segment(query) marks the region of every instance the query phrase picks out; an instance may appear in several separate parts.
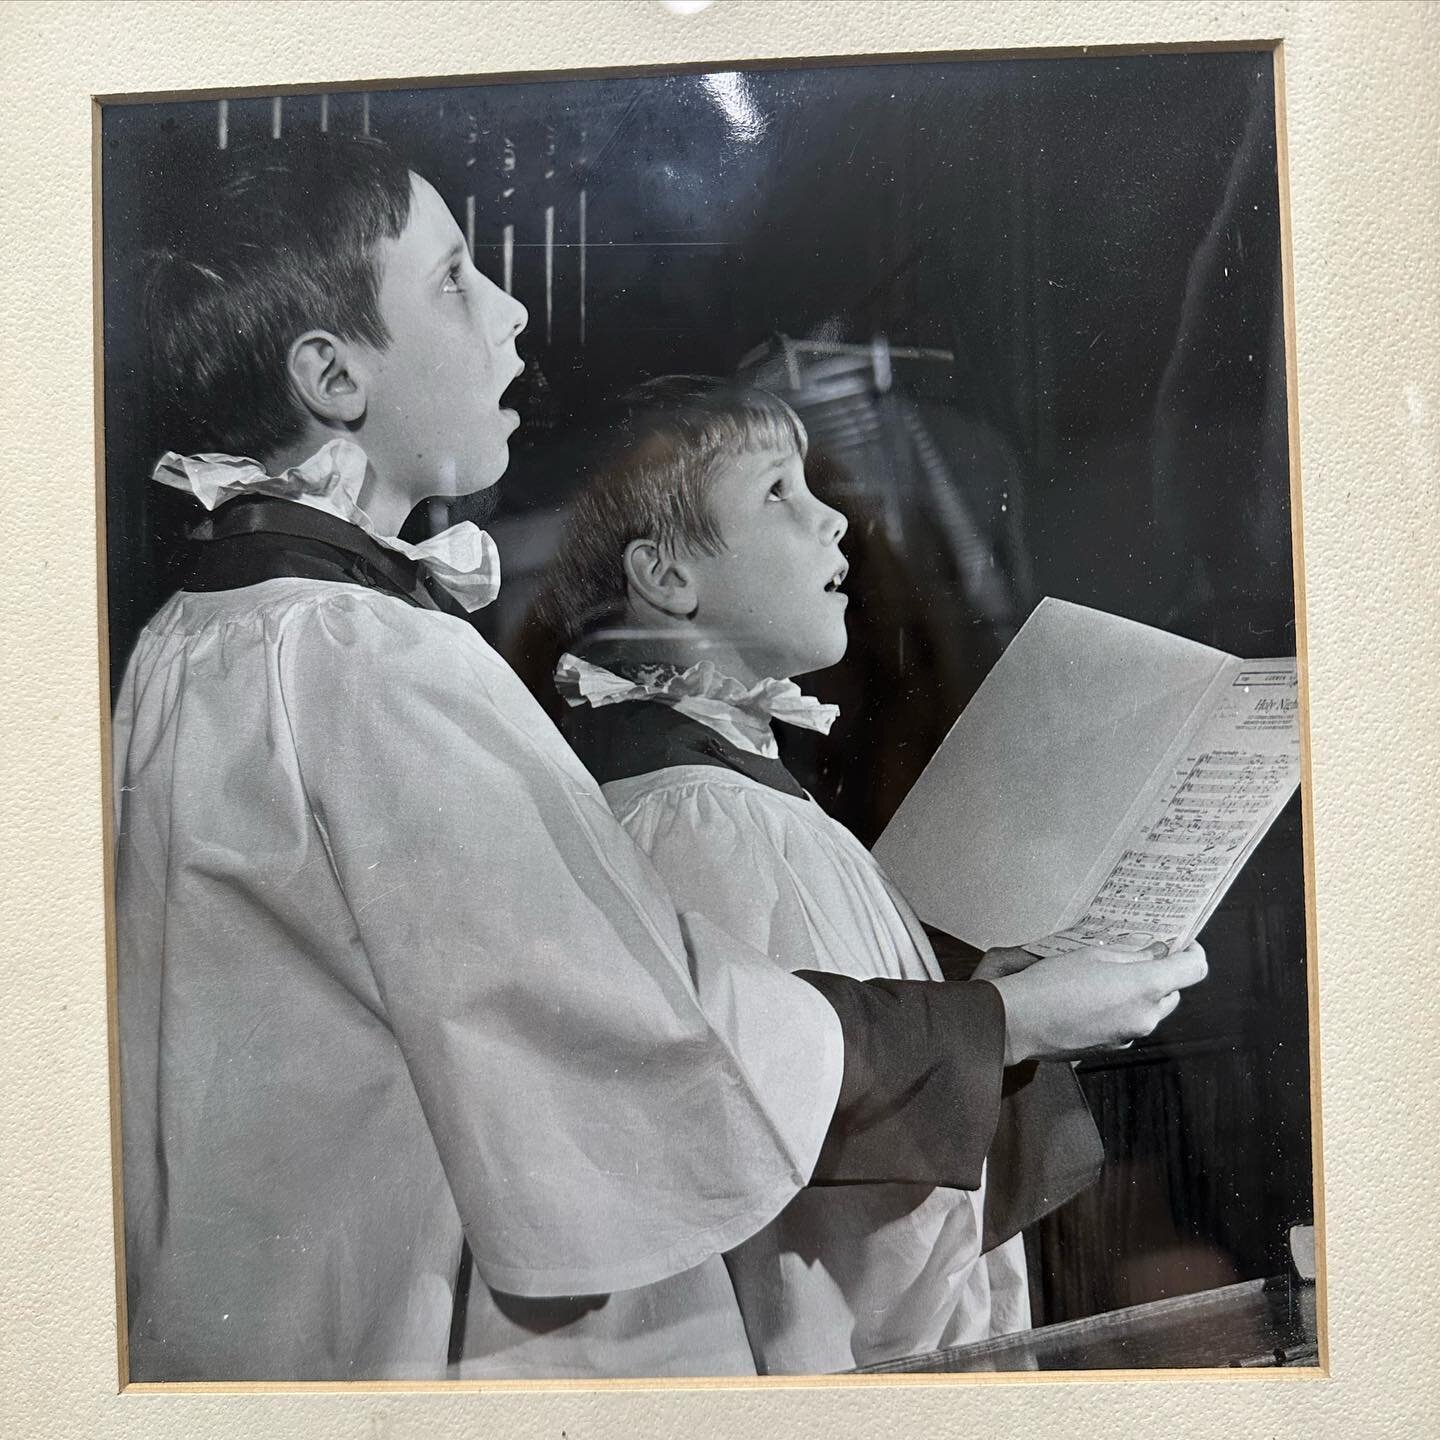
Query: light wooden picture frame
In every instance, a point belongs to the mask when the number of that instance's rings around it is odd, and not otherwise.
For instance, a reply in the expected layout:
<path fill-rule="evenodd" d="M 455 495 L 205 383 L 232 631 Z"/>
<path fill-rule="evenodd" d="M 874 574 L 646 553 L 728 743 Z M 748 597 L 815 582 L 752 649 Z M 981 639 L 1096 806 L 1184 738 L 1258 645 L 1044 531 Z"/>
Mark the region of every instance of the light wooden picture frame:
<path fill-rule="evenodd" d="M 1362 596 L 1398 598 L 1406 555 L 1423 564 L 1426 534 L 1434 530 L 1434 502 L 1418 483 L 1434 462 L 1433 419 L 1434 369 L 1414 328 L 1435 315 L 1433 260 L 1427 287 L 1423 265 L 1417 281 L 1404 264 L 1404 243 L 1418 237 L 1406 225 L 1434 210 L 1434 189 L 1395 187 L 1389 213 L 1396 228 L 1395 247 L 1368 254 L 1375 268 L 1366 272 L 1373 313 L 1389 317 L 1402 343 L 1375 362 L 1404 404 L 1402 434 L 1363 434 L 1337 417 L 1358 415 L 1359 397 L 1346 397 L 1351 360 L 1336 349 L 1342 324 L 1360 325 L 1353 295 L 1333 309 L 1324 305 L 1336 286 L 1320 258 L 1344 249 L 1333 215 L 1323 225 L 1315 216 L 1321 200 L 1338 197 L 1325 163 L 1351 163 L 1362 78 L 1383 72 L 1393 80 L 1393 92 L 1371 123 L 1398 147 L 1399 127 L 1385 127 L 1424 74 L 1425 52 L 1404 42 L 1422 32 L 1423 7 L 1391 6 L 1363 64 L 1356 45 L 1358 14 L 1351 6 L 1317 6 L 1324 17 L 1306 21 L 1265 7 L 1211 10 L 1187 23 L 1160 7 L 1127 7 L 1086 18 L 1075 7 L 1047 7 L 1046 18 L 1003 20 L 991 12 L 971 17 L 963 28 L 947 6 L 918 5 L 882 39 L 875 27 L 880 19 L 866 6 L 844 7 L 835 32 L 822 38 L 814 13 L 766 19 L 763 45 L 754 27 L 758 7 L 720 4 L 714 16 L 685 31 L 671 17 L 643 5 L 580 8 L 575 18 L 591 23 L 563 44 L 554 36 L 494 42 L 495 61 L 477 72 L 441 63 L 443 24 L 484 14 L 488 28 L 516 15 L 515 9 L 440 6 L 410 33 L 404 49 L 388 34 L 389 60 L 379 63 L 378 29 L 366 40 L 354 30 L 326 61 L 277 71 L 271 62 L 260 90 L 401 71 L 406 74 L 480 73 L 694 62 L 759 57 L 977 52 L 1024 47 L 1067 50 L 1085 45 L 1150 45 L 1200 40 L 1222 45 L 1246 39 L 1261 46 L 1280 35 L 1289 76 L 1286 106 L 1292 124 L 1291 173 L 1294 196 L 1315 198 L 1302 206 L 1291 196 L 1296 236 L 1293 302 L 1288 321 L 1294 337 L 1290 421 L 1303 442 L 1306 465 L 1304 536 L 1310 577 L 1303 614 L 1309 625 L 1309 689 L 1317 832 L 1309 868 L 1314 880 L 1312 928 L 1318 930 L 1321 981 L 1327 998 L 1333 983 L 1341 998 L 1318 1013 L 1325 1039 L 1326 1064 L 1315 1085 L 1327 1098 L 1327 1184 L 1331 1198 L 1353 1203 L 1364 1195 L 1383 1227 L 1403 1214 L 1404 1186 L 1398 1182 L 1373 1202 L 1366 1166 L 1374 1161 L 1373 1149 L 1352 1138 L 1334 1141 L 1336 1108 L 1360 1130 L 1377 1131 L 1372 1105 L 1395 1088 L 1379 1079 L 1373 1063 L 1361 1058 L 1330 1038 L 1331 1020 L 1344 1038 L 1388 1022 L 1395 1037 L 1391 1054 L 1401 1070 L 1416 1059 L 1415 1017 L 1421 1014 L 1416 941 L 1397 938 L 1391 962 L 1392 987 L 1378 992 L 1327 962 L 1332 932 L 1347 955 L 1366 942 L 1380 896 L 1388 897 L 1384 917 L 1396 919 L 1396 937 L 1423 933 L 1399 917 L 1418 916 L 1415 880 L 1423 874 L 1434 845 L 1433 820 L 1423 813 L 1394 864 L 1382 872 L 1371 847 L 1373 804 L 1358 804 L 1338 773 L 1329 781 L 1331 760 L 1344 762 L 1371 787 L 1372 802 L 1398 784 L 1371 760 L 1368 739 L 1328 720 L 1326 703 L 1337 706 L 1353 660 L 1371 659 L 1370 675 L 1382 677 L 1391 702 L 1407 696 L 1412 705 L 1379 710 L 1379 691 L 1367 690 L 1363 715 L 1423 756 L 1434 693 L 1387 644 L 1374 655 L 1359 612 L 1366 609 Z M 67 632 L 50 652 L 63 658 L 32 691 L 41 704 L 88 717 L 84 726 L 69 718 L 46 736 L 39 751 L 52 768 L 63 753 L 77 783 L 46 792 L 46 811 L 68 836 L 64 852 L 26 869 L 59 900 L 25 907 L 30 946 L 48 934 L 54 954 L 70 957 L 65 972 L 41 963 L 23 984 L 24 1013 L 46 1016 L 53 1025 L 47 1060 L 29 1077 L 17 1076 L 17 1119 L 33 1110 L 41 1074 L 78 1122 L 78 1146 L 51 1151 L 35 1168 L 50 1206 L 75 1215 L 85 1235 L 75 1253 L 85 1263 L 56 1269 L 54 1241 L 36 1246 L 29 1223 L 16 1233 L 30 1256 L 25 1279 L 47 1303 L 31 1308 L 33 1335 L 50 1354 L 13 1393 L 22 1405 L 42 1374 L 55 1374 L 56 1356 L 71 1355 L 69 1388 L 90 1421 L 121 1433 L 136 1425 L 153 1434 L 173 1424 L 184 1434 L 243 1421 L 279 1433 L 317 1433 L 353 1408 L 396 1433 L 434 1433 L 437 1426 L 469 1428 L 479 1422 L 460 1394 L 402 1401 L 377 1394 L 324 1401 L 319 1397 L 231 1400 L 198 1395 L 176 1402 L 164 1420 L 138 1412 L 141 1395 L 116 1397 L 104 1378 L 105 1322 L 92 1308 L 103 1286 L 108 1230 L 94 1231 L 94 1221 L 108 1210 L 109 1182 L 104 1048 L 79 1021 L 81 1011 L 92 1024 L 105 989 L 94 968 L 103 870 L 95 798 L 100 794 L 97 735 L 99 706 L 92 679 L 96 627 L 87 621 L 73 639 Z M 1336 1212 L 1327 1247 L 1332 1275 L 1331 1327 L 1343 1354 L 1348 1315 L 1355 1363 L 1348 1377 L 1339 1371 L 1333 1350 L 1325 1368 L 1337 1367 L 1334 1380 L 1318 1380 L 1316 1398 L 1306 1398 L 1304 1386 L 1259 1387 L 1238 1378 L 1207 1389 L 1203 1415 L 1196 1410 L 1189 1385 L 1131 1388 L 1102 1383 L 1056 1390 L 1053 1375 L 1019 1389 L 956 1386 L 938 1378 L 833 1382 L 825 1394 L 808 1387 L 786 1387 L 784 1393 L 737 1392 L 722 1399 L 652 1393 L 670 1387 L 642 1385 L 603 1396 L 582 1394 L 467 1397 L 494 1417 L 496 1404 L 505 1404 L 517 1430 L 589 1417 L 597 1427 L 701 1423 L 721 1434 L 766 1423 L 819 1424 L 845 1429 L 870 1422 L 889 1423 L 903 1413 L 915 1423 L 941 1423 L 942 1416 L 990 1425 L 996 1433 L 1073 1425 L 1075 1415 L 1152 1417 L 1172 1413 L 1194 1433 L 1216 1433 L 1242 1416 L 1279 1425 L 1306 1415 L 1368 1415 L 1425 1403 L 1405 1400 L 1405 1385 L 1381 1390 L 1376 1338 L 1385 1334 L 1394 1354 L 1405 1354 L 1420 1343 L 1424 1322 L 1407 1332 L 1385 1329 L 1384 1317 L 1395 1305 L 1375 1292 L 1384 1287 L 1391 1296 L 1407 1295 L 1426 1273 L 1422 1256 L 1396 1233 L 1397 1259 L 1369 1276 L 1370 1284 L 1341 1287 L 1344 1303 L 1336 1309 L 1333 1275 L 1347 1253 L 1361 1266 L 1362 1243 L 1348 1203 Z M 243 46 L 216 40 L 213 15 L 188 25 L 165 6 L 147 10 L 131 52 L 122 59 L 104 53 L 104 41 L 122 22 L 121 11 L 97 6 L 88 29 L 74 10 L 66 11 L 71 31 L 87 37 L 70 56 L 57 30 L 41 23 L 39 9 L 11 7 L 33 55 L 50 58 L 42 68 L 59 94 L 82 98 L 89 95 L 189 89 L 199 75 L 218 90 L 257 84 L 258 72 Z M 52 449 L 67 460 L 66 505 L 40 508 L 27 495 L 16 497 L 27 554 L 49 564 L 65 547 L 56 538 L 82 524 L 94 505 L 83 479 L 89 462 L 85 444 L 67 433 Z M 1370 488 L 1364 491 L 1377 522 L 1409 516 L 1412 525 L 1390 524 L 1386 552 L 1402 560 L 1399 569 L 1377 559 L 1365 570 L 1366 552 L 1347 535 L 1338 456 L 1353 455 L 1353 470 Z M 36 238 L 48 227 L 48 241 L 33 248 L 39 274 L 74 273 L 81 250 L 68 254 L 70 242 L 88 246 L 88 225 L 57 215 L 58 194 L 37 204 L 26 233 Z M 50 329 L 59 342 L 46 352 L 36 375 L 86 374 L 98 337 L 78 305 L 60 309 L 64 322 Z M 62 150 L 63 194 L 84 197 L 89 189 L 89 105 L 72 106 L 62 112 L 78 145 Z M 1385 620 L 1418 657 L 1426 654 L 1423 618 L 1395 603 L 1385 606 Z M 299 8 L 284 15 L 259 9 L 276 34 L 311 35 L 321 17 Z M 1338 109 L 1350 120 L 1347 132 L 1336 114 L 1321 116 L 1313 84 L 1337 66 L 1341 81 Z M 99 437 L 88 413 L 89 382 L 81 398 L 58 403 L 76 435 Z M 1327 847 L 1326 824 L 1338 825 L 1337 835 L 1357 835 L 1359 861 L 1341 864 L 1338 838 Z M 1385 446 L 1397 462 L 1390 479 L 1364 459 L 1367 445 Z M 1385 278 L 1406 273 L 1410 307 L 1396 309 Z M 42 571 L 31 566 L 22 577 L 32 595 L 26 618 L 44 613 L 35 600 Z M 8 263 L 4 278 L 7 307 L 25 279 Z M 1404 1122 L 1404 1104 L 1389 1116 L 1380 1110 L 1379 1129 Z M 16 336 L 26 340 L 38 333 L 28 309 Z M 1306 404 L 1312 374 L 1315 394 L 1332 402 L 1323 410 Z M 1412 1104 L 1423 1097 L 1423 1082 L 1415 1075 Z M 360 10 L 366 25 L 378 22 L 377 10 Z M 1377 394 L 1378 378 L 1360 387 L 1365 395 Z M 356 60 L 343 67 L 337 57 L 341 47 Z M 182 54 L 197 57 L 182 78 Z M 1309 461 L 1315 445 L 1326 445 L 1322 459 Z M 92 669 L 87 683 L 83 661 L 87 645 Z M 34 793 L 30 775 L 15 793 Z M 1323 557 L 1324 577 L 1316 582 L 1317 554 Z M 417 63 L 395 64 L 401 53 Z M 1297 65 L 1306 87 L 1297 91 Z M 692 1403 L 694 1420 L 681 1420 Z M 33 400 L 23 412 L 33 422 Z M 104 1175 L 90 1174 L 97 1159 Z M 84 110 L 83 124 L 69 111 Z M 48 394 L 67 395 L 63 385 Z"/>

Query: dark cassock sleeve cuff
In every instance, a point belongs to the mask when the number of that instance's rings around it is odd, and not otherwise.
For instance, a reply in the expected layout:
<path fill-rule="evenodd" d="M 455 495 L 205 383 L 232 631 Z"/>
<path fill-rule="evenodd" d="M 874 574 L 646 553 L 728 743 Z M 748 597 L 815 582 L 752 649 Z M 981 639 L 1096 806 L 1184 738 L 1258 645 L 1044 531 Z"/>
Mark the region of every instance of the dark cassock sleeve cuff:
<path fill-rule="evenodd" d="M 1064 1203 L 1099 1178 L 1105 1154 L 1098 1130 L 1068 1060 L 1037 1061 L 1032 1060 L 1006 1070 L 999 1118 L 989 1156 L 985 1201 L 984 1249 L 989 1251 Z M 925 929 L 946 980 L 969 980 L 985 952 L 928 925 Z"/>
<path fill-rule="evenodd" d="M 1014 1067 L 1006 1073 L 1000 1115 L 990 1153 L 985 1198 L 983 1250 L 988 1251 L 1031 1225 L 1093 1183 L 1104 1165 L 1104 1149 L 1095 1122 L 1068 1060 L 1051 1060 Z"/>
<path fill-rule="evenodd" d="M 818 990 L 839 1015 L 844 1039 L 844 1071 L 839 1099 L 810 1184 L 907 1183 L 978 1189 L 995 1134 L 1001 1103 L 1005 1041 L 1005 1009 L 999 991 L 987 983 L 857 979 L 823 972 L 799 971 L 795 974 Z"/>

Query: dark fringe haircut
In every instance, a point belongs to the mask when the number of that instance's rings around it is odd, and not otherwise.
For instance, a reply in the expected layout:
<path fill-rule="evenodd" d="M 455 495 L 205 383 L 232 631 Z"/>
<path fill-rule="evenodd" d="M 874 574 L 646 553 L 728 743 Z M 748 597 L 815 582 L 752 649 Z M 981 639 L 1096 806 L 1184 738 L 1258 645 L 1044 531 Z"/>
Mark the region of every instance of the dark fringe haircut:
<path fill-rule="evenodd" d="M 632 540 L 649 538 L 677 554 L 689 550 L 718 555 L 725 545 L 705 502 L 710 485 L 725 460 L 766 448 L 796 451 L 803 461 L 808 443 L 804 426 L 790 406 L 770 392 L 731 380 L 697 375 L 670 375 L 653 379 L 624 394 L 601 438 L 596 462 L 580 490 L 556 555 L 549 568 L 535 607 L 538 620 L 564 646 L 575 646 L 590 632 L 617 620 L 628 600 L 623 554 Z"/>
<path fill-rule="evenodd" d="M 313 327 L 381 349 L 390 338 L 379 309 L 380 278 L 374 252 L 382 238 L 398 239 L 410 217 L 411 177 L 407 164 L 379 140 L 355 136 L 301 134 L 244 147 L 217 157 L 221 171 L 188 209 L 172 245 L 147 257 L 144 303 L 161 440 L 177 450 L 217 449 L 260 459 L 294 439 L 304 427 L 304 411 L 294 396 L 287 373 L 288 349 L 298 335 Z"/>

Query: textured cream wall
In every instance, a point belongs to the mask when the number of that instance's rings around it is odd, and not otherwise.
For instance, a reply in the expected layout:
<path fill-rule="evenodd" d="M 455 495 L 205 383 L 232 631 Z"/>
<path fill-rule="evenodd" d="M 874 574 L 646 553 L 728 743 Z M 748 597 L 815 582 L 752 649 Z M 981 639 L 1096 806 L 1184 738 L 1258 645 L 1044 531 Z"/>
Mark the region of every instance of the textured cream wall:
<path fill-rule="evenodd" d="M 1435 91 L 1440 88 L 1440 9 L 1425 4 L 1117 3 L 718 3 L 696 18 L 675 19 L 650 0 L 579 4 L 53 4 L 0 6 L 1 385 L 3 389 L 0 595 L 3 945 L 0 1027 L 4 1281 L 0 1433 L 8 1436 L 293 1437 L 751 1435 L 1152 1435 L 1409 1437 L 1436 1432 L 1440 1301 L 1435 1240 L 1437 965 L 1431 902 L 1440 897 L 1434 804 L 1440 785 L 1440 609 L 1436 596 L 1440 169 Z M 90 94 L 773 56 L 1279 37 L 1286 40 L 1310 668 L 1331 1321 L 1332 1378 L 997 1384 L 419 1395 L 116 1395 L 101 850 L 92 394 Z"/>

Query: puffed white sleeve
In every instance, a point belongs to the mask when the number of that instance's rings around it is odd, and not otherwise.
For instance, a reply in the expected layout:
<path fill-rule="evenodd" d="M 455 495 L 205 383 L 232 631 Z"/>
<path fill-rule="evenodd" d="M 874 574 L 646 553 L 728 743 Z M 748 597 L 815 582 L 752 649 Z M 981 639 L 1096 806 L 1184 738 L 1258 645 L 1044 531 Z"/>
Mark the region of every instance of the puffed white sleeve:
<path fill-rule="evenodd" d="M 730 783 L 725 772 L 712 769 L 699 778 L 689 768 L 607 786 L 606 793 L 626 829 L 653 862 L 681 911 L 702 912 L 717 926 L 789 970 L 826 970 L 862 979 L 893 973 L 878 957 L 878 931 L 854 867 L 842 868 L 830 847 L 818 845 L 806 827 L 797 827 L 787 809 L 795 803 L 749 782 Z"/>
<path fill-rule="evenodd" d="M 391 1028 L 410 1072 L 482 1277 L 494 1289 L 533 1296 L 597 1293 L 652 1283 L 733 1246 L 766 1224 L 807 1181 L 827 1132 L 843 1076 L 843 1041 L 836 1013 L 819 994 L 700 916 L 682 918 L 655 871 L 616 822 L 598 789 L 508 668 L 463 622 L 355 591 L 313 611 L 283 640 L 279 679 L 307 797 L 375 981 L 379 1022 Z"/>

